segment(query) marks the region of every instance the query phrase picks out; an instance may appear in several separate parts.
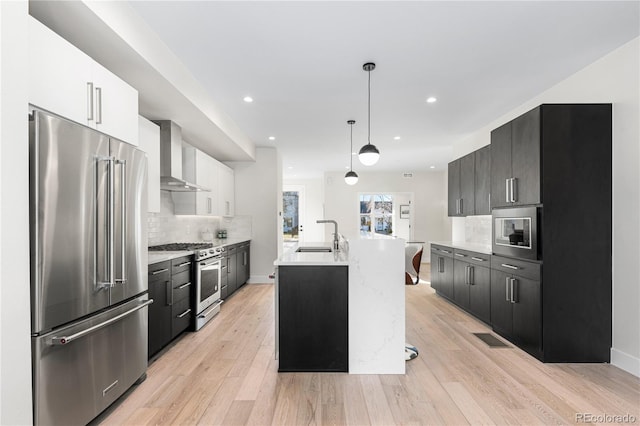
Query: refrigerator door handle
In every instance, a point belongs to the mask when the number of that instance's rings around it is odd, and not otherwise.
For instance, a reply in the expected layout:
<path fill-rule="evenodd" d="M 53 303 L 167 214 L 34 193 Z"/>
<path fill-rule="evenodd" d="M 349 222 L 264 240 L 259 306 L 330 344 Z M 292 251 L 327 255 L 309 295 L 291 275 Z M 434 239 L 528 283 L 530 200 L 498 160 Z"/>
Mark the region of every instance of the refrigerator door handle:
<path fill-rule="evenodd" d="M 127 239 L 126 230 L 127 227 L 126 218 L 126 160 L 115 160 L 115 164 L 120 165 L 121 166 L 120 173 L 120 207 L 121 223 L 120 221 L 121 228 L 120 232 L 121 244 L 120 251 L 121 249 L 121 278 L 115 278 L 115 284 L 125 284 L 127 280 L 126 277 L 126 243 Z"/>
<path fill-rule="evenodd" d="M 53 337 L 49 343 L 54 346 L 65 345 L 110 325 L 153 303 L 153 299 L 150 299 L 139 305 L 112 318 L 108 320 L 69 336 Z"/>
<path fill-rule="evenodd" d="M 106 235 L 105 270 L 106 274 L 105 281 L 99 281 L 97 269 L 99 263 L 95 262 L 96 273 L 95 274 L 98 288 L 110 288 L 115 285 L 114 245 L 113 243 L 114 237 L 114 159 L 113 157 L 99 157 L 97 163 L 103 161 L 107 162 L 107 172 L 108 176 L 107 181 L 106 201 L 107 207 L 107 223 Z M 96 195 L 96 216 L 98 213 L 98 198 Z M 96 235 L 100 234 L 101 230 L 96 227 Z M 96 177 L 96 185 L 99 183 Z M 100 240 L 96 237 L 96 242 Z M 97 246 L 95 251 L 98 252 Z"/>

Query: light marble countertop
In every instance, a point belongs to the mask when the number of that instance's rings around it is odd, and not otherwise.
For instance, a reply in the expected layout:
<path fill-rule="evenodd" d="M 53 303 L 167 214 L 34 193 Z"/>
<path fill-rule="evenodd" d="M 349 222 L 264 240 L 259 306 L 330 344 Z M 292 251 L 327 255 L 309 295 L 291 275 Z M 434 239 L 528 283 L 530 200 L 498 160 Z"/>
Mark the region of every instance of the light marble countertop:
<path fill-rule="evenodd" d="M 274 266 L 293 266 L 316 265 L 325 265 L 330 266 L 349 265 L 349 260 L 348 253 L 344 250 L 329 252 L 325 252 L 299 253 L 295 251 L 300 247 L 332 247 L 332 243 L 324 242 L 306 242 L 297 245 L 283 253 L 281 257 L 274 261 Z"/>
<path fill-rule="evenodd" d="M 483 254 L 492 255 L 492 249 L 491 245 L 477 243 L 459 242 L 455 242 L 447 241 L 445 242 L 433 241 L 429 244 L 433 244 L 450 247 L 451 248 L 471 251 Z"/>
<path fill-rule="evenodd" d="M 148 265 L 149 265 L 175 259 L 180 257 L 187 256 L 194 254 L 194 251 L 186 250 L 182 251 L 148 251 Z M 226 247 L 237 244 L 252 241 L 249 239 L 217 239 L 212 241 L 212 246 L 222 246 Z"/>

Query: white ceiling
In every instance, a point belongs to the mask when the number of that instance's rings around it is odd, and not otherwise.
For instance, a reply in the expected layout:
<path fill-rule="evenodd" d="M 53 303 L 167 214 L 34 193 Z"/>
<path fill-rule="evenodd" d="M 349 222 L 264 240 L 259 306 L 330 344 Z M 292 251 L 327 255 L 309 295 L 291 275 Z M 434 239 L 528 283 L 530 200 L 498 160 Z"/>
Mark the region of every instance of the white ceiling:
<path fill-rule="evenodd" d="M 381 150 L 381 161 L 370 170 L 413 171 L 444 168 L 451 159 L 451 145 L 640 34 L 640 1 L 530 2 L 324 1 L 245 2 L 241 1 L 134 1 L 131 5 L 194 75 L 217 103 L 258 146 L 276 146 L 282 154 L 285 177 L 315 177 L 329 170 L 344 170 L 349 162 L 349 129 L 346 120 L 354 118 L 354 152 L 367 141 L 367 74 L 361 67 L 368 60 L 378 65 L 371 75 L 371 141 Z M 437 103 L 426 104 L 428 95 L 438 97 Z M 249 105 L 242 100 L 247 94 L 256 100 Z M 354 157 L 354 171 L 365 169 Z"/>

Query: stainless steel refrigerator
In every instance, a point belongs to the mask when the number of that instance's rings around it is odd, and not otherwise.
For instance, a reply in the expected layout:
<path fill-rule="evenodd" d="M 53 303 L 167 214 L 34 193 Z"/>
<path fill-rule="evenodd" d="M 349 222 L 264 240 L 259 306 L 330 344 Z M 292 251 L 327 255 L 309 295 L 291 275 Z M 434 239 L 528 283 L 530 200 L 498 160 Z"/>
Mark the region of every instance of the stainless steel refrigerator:
<path fill-rule="evenodd" d="M 34 110 L 30 117 L 30 180 L 31 314 L 34 414 L 35 424 L 86 424 L 111 404 L 135 382 L 145 376 L 147 366 L 148 294 L 147 276 L 146 183 L 147 166 L 145 154 L 131 145 L 44 111 Z"/>

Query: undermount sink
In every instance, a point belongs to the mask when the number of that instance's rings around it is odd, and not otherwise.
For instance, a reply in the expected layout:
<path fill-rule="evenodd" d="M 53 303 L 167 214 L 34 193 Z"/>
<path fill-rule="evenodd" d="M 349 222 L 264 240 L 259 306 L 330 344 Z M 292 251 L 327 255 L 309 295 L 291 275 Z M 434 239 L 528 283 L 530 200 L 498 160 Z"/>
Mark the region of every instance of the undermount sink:
<path fill-rule="evenodd" d="M 329 247 L 321 247 L 323 246 L 316 247 L 309 246 L 305 247 L 299 247 L 296 251 L 296 252 L 301 253 L 329 253 L 333 250 Z"/>

